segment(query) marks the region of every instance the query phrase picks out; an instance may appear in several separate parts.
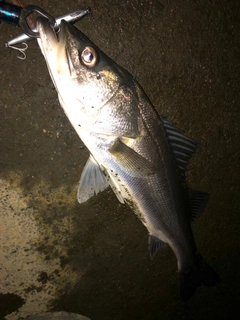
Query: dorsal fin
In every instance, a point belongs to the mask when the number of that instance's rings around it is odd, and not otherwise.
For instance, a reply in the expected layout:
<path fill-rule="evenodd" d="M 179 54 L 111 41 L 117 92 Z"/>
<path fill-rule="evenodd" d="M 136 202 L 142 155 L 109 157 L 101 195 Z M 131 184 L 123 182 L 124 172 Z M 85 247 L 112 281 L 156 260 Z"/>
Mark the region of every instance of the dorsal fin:
<path fill-rule="evenodd" d="M 164 127 L 166 132 L 167 138 L 171 146 L 174 155 L 181 175 L 184 180 L 185 178 L 185 174 L 187 165 L 192 155 L 195 151 L 197 147 L 197 142 L 185 136 L 181 130 L 174 127 L 171 122 L 170 122 L 166 120 L 162 119 Z"/>
<path fill-rule="evenodd" d="M 209 194 L 205 192 L 201 192 L 190 188 L 188 190 L 188 195 L 190 208 L 191 216 L 191 222 L 195 221 L 202 213 L 203 212 L 205 208 L 209 198 Z"/>

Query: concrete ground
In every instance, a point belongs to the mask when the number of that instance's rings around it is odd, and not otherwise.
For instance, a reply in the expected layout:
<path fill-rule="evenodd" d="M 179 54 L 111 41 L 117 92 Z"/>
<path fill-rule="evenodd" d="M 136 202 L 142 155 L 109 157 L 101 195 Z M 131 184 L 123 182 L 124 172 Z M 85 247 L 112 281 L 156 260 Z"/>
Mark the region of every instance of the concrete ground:
<path fill-rule="evenodd" d="M 136 77 L 159 112 L 185 131 L 188 136 L 198 141 L 200 145 L 188 168 L 188 182 L 193 187 L 210 193 L 210 200 L 204 213 L 193 226 L 196 242 L 199 250 L 212 267 L 218 271 L 223 281 L 214 288 L 202 287 L 188 303 L 180 301 L 178 293 L 178 280 L 176 259 L 169 247 L 162 249 L 152 261 L 149 257 L 146 229 L 128 207 L 120 204 L 111 190 L 107 190 L 82 205 L 78 204 L 76 195 L 79 179 L 89 153 L 74 131 L 60 107 L 42 55 L 36 41 L 29 43 L 26 60 L 17 60 L 17 51 L 4 47 L 4 43 L 22 31 L 4 23 L 0 24 L 0 138 L 1 162 L 0 185 L 0 319 L 16 320 L 45 311 L 65 311 L 79 313 L 95 320 L 121 320 L 238 319 L 240 295 L 240 235 L 239 231 L 240 213 L 240 126 L 239 107 L 240 35 L 240 2 L 231 0 L 137 1 L 107 1 L 86 0 L 66 1 L 31 1 L 55 16 L 91 6 L 92 14 L 76 24 L 97 45 L 114 60 Z"/>

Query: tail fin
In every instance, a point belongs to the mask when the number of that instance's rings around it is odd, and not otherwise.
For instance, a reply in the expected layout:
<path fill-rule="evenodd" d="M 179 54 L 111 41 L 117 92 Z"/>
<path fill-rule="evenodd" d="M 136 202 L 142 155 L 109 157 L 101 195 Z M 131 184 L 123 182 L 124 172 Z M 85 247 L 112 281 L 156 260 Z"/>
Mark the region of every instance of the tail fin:
<path fill-rule="evenodd" d="M 185 273 L 180 273 L 179 278 L 179 287 L 180 295 L 182 300 L 185 301 L 192 297 L 198 287 L 202 285 L 209 286 L 213 286 L 217 284 L 217 282 L 220 282 L 220 278 L 218 274 L 213 270 L 201 256 L 200 254 L 197 254 L 196 264 L 190 269 Z"/>

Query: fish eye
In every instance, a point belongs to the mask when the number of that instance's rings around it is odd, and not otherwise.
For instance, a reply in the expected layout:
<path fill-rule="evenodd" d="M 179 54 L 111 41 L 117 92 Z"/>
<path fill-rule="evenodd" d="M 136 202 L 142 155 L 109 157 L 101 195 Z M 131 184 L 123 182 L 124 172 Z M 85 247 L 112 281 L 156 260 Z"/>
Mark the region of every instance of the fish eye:
<path fill-rule="evenodd" d="M 84 48 L 81 54 L 81 58 L 82 62 L 85 66 L 92 67 L 93 67 L 97 64 L 98 60 L 98 57 L 97 53 L 95 49 L 89 46 L 88 46 Z"/>

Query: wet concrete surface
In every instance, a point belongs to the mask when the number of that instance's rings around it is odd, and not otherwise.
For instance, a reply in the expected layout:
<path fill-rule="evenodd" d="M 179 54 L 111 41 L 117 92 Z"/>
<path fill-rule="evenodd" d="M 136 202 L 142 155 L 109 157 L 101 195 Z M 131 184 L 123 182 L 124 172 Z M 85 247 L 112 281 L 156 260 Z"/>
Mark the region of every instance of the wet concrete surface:
<path fill-rule="evenodd" d="M 189 302 L 180 301 L 178 293 L 178 277 L 175 257 L 169 248 L 162 249 L 152 261 L 149 257 L 146 230 L 128 207 L 120 204 L 111 190 L 107 190 L 82 205 L 78 204 L 76 195 L 79 178 L 88 156 L 88 152 L 69 123 L 60 107 L 43 58 L 35 40 L 30 43 L 26 60 L 16 59 L 17 52 L 4 47 L 4 42 L 19 34 L 20 30 L 2 23 L 0 27 L 0 115 L 1 126 L 0 149 L 1 177 L 0 200 L 0 319 L 14 320 L 46 311 L 65 311 L 79 313 L 96 320 L 211 319 L 239 319 L 240 279 L 240 256 L 239 211 L 240 201 L 239 88 L 240 51 L 239 19 L 240 5 L 238 1 L 155 1 L 51 1 L 32 1 L 56 17 L 70 11 L 91 7 L 93 14 L 76 25 L 107 54 L 136 77 L 161 115 L 171 120 L 188 135 L 199 142 L 200 147 L 190 162 L 187 178 L 190 186 L 210 193 L 210 200 L 204 213 L 193 226 L 196 241 L 199 250 L 212 267 L 218 271 L 223 281 L 214 288 L 201 287 Z"/>

